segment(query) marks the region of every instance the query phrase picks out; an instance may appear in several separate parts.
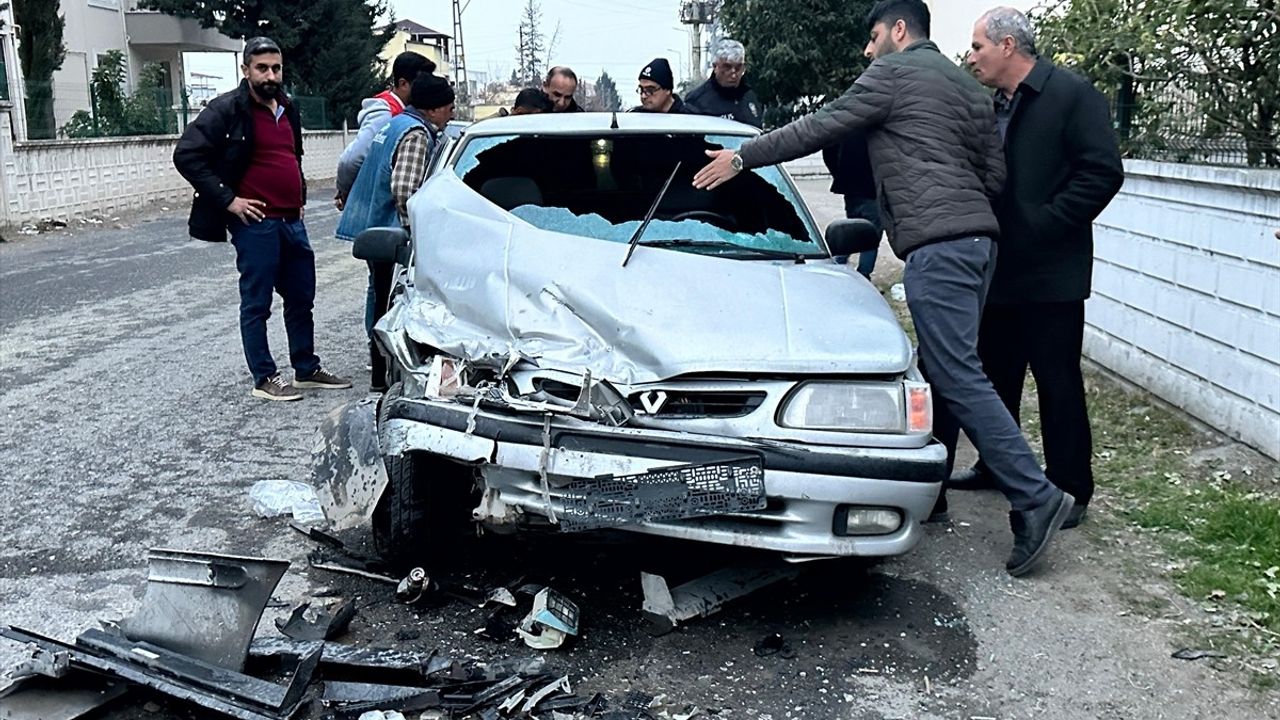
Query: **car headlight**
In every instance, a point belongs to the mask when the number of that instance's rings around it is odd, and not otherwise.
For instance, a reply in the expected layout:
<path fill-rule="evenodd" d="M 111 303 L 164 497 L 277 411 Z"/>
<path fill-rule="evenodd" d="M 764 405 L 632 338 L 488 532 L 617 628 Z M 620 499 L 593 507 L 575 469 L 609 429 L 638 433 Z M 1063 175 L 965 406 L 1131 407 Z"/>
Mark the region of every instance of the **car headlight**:
<path fill-rule="evenodd" d="M 931 398 L 928 384 L 906 381 L 902 382 L 811 382 L 800 385 L 784 403 L 778 422 L 784 427 L 852 432 L 896 433 L 913 432 L 930 432 L 932 428 Z"/>

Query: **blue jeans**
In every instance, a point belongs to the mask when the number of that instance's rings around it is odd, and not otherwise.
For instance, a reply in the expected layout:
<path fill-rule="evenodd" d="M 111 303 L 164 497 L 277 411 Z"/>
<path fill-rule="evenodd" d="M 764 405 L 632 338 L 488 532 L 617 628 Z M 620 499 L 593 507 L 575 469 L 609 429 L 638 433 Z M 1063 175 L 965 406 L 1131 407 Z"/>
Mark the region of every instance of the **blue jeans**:
<path fill-rule="evenodd" d="M 1054 491 L 1014 419 L 983 370 L 978 353 L 978 335 L 983 306 L 996 264 L 996 245 L 987 237 L 971 237 L 923 245 L 907 255 L 903 280 L 907 295 L 907 304 L 917 333 L 920 370 L 932 387 L 934 402 L 934 435 L 948 450 L 948 473 L 953 462 L 959 429 L 963 429 L 976 448 L 1015 511 L 1024 511 L 1041 505 L 1053 498 Z"/>
<path fill-rule="evenodd" d="M 234 219 L 230 224 L 231 241 L 236 250 L 239 279 L 241 337 L 246 360 L 256 386 L 278 372 L 268 342 L 267 327 L 274 291 L 281 296 L 290 352 L 290 361 L 297 377 L 308 377 L 320 369 L 320 362 L 314 351 L 314 329 L 312 313 L 316 286 L 314 256 L 302 220 L 266 219 L 249 225 Z"/>
<path fill-rule="evenodd" d="M 863 198 L 851 195 L 844 195 L 845 215 L 847 219 L 865 219 L 872 223 L 878 235 L 883 232 L 880 220 L 879 208 L 875 198 Z M 860 253 L 858 264 L 856 269 L 858 273 L 869 279 L 874 268 L 878 254 L 878 248 Z M 835 256 L 835 261 L 840 264 L 845 264 L 850 256 Z"/>

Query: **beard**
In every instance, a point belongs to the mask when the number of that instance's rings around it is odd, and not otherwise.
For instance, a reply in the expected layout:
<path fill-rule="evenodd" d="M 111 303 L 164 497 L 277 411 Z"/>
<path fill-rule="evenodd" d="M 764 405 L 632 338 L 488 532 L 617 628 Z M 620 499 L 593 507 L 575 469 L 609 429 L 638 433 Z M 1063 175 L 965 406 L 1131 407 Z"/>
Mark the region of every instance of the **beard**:
<path fill-rule="evenodd" d="M 258 96 L 265 99 L 273 98 L 277 96 L 280 90 L 280 84 L 273 81 L 265 81 L 258 83 L 251 83 L 251 87 Z"/>

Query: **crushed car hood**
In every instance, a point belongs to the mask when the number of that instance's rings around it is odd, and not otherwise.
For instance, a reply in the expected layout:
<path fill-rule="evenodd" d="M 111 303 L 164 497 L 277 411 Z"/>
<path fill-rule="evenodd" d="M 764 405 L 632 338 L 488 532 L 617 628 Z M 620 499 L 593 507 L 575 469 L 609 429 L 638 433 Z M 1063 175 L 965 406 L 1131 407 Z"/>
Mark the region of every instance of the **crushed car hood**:
<path fill-rule="evenodd" d="M 415 258 L 409 302 L 397 303 L 378 325 L 379 333 L 405 333 L 412 340 L 470 360 L 519 354 L 540 366 L 581 373 L 627 385 L 656 381 L 692 373 L 751 374 L 898 374 L 909 368 L 912 350 L 895 317 L 873 287 L 847 269 L 829 262 L 747 261 L 713 257 L 653 247 L 637 247 L 626 268 L 620 266 L 628 247 L 622 244 L 539 229 L 493 205 L 448 171 L 435 175 L 410 201 Z"/>

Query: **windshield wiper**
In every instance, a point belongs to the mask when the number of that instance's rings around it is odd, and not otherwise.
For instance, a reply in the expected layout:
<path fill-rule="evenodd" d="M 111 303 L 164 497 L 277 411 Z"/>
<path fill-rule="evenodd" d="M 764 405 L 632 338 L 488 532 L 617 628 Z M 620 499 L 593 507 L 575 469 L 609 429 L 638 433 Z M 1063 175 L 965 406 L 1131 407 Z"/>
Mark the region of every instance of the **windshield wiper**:
<path fill-rule="evenodd" d="M 660 239 L 640 241 L 639 244 L 652 247 L 706 247 L 730 249 L 761 256 L 793 260 L 799 263 L 804 262 L 805 256 L 801 253 L 750 247 L 736 244 L 732 242 L 719 240 Z"/>
<path fill-rule="evenodd" d="M 666 180 L 659 193 L 653 202 L 642 222 L 628 242 L 629 247 L 622 263 L 622 268 L 626 266 L 640 238 L 655 215 L 661 201 L 664 197 L 681 166 L 682 161 L 678 161 L 673 170 Z"/>

